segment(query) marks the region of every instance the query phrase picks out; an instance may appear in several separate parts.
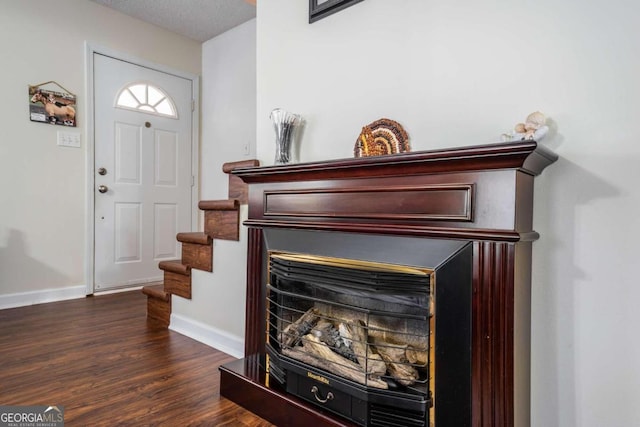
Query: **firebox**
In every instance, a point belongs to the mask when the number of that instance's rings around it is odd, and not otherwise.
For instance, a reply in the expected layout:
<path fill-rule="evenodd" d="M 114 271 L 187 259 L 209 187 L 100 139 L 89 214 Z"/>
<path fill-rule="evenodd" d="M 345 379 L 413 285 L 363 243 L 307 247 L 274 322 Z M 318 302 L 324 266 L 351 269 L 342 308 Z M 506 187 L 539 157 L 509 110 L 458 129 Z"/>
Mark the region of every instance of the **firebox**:
<path fill-rule="evenodd" d="M 435 306 L 435 270 L 377 262 L 290 253 L 270 252 L 267 291 L 267 346 L 269 374 L 291 393 L 361 425 L 410 426 L 429 426 L 434 418 L 436 313 Z M 462 366 L 469 376 L 469 366 Z"/>
<path fill-rule="evenodd" d="M 388 425 L 428 425 L 428 409 L 433 407 L 432 377 L 430 370 L 434 345 L 430 325 L 433 321 L 432 271 L 379 263 L 282 253 L 269 253 L 269 282 L 267 286 L 267 346 L 270 374 L 291 393 L 363 425 L 380 424 L 383 420 Z"/>
<path fill-rule="evenodd" d="M 532 243 L 540 236 L 533 230 L 533 179 L 558 157 L 534 141 L 526 141 L 373 157 L 233 170 L 233 175 L 248 185 L 249 204 L 245 345 L 245 358 L 221 367 L 220 394 L 281 427 L 292 426 L 527 426 L 530 422 L 530 312 Z"/>

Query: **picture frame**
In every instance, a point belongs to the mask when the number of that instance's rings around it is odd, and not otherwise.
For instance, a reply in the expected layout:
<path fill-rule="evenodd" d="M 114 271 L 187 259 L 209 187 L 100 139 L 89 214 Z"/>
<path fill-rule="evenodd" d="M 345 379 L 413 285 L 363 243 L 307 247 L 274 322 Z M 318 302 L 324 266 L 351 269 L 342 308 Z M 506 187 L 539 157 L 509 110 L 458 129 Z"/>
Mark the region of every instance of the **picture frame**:
<path fill-rule="evenodd" d="M 76 127 L 76 107 L 77 99 L 75 94 L 69 92 L 54 81 L 51 81 L 37 85 L 29 85 L 28 89 L 29 109 L 29 115 L 30 121 L 72 127 Z M 62 91 L 56 91 L 44 88 L 44 86 L 51 84 L 61 87 Z"/>
<path fill-rule="evenodd" d="M 309 0 L 309 24 L 319 20 L 344 9 L 364 0 Z"/>

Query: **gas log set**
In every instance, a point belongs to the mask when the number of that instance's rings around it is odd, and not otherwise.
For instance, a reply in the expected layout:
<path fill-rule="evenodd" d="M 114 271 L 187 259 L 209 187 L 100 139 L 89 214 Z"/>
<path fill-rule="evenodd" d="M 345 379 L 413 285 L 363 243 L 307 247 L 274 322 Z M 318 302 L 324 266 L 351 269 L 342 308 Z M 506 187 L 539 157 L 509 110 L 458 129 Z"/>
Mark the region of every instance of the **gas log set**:
<path fill-rule="evenodd" d="M 418 367 L 427 372 L 427 348 L 422 348 L 417 350 L 407 344 L 395 344 L 403 341 L 401 336 L 391 337 L 387 342 L 382 337 L 378 339 L 368 333 L 369 329 L 361 319 L 331 318 L 314 308 L 309 310 L 297 321 L 284 330 L 282 353 L 293 358 L 337 374 L 360 384 L 388 390 L 390 383 L 380 378 L 388 376 L 401 385 L 412 386 L 420 377 Z M 391 382 L 393 389 L 398 387 Z M 371 338 L 372 344 L 368 343 Z"/>

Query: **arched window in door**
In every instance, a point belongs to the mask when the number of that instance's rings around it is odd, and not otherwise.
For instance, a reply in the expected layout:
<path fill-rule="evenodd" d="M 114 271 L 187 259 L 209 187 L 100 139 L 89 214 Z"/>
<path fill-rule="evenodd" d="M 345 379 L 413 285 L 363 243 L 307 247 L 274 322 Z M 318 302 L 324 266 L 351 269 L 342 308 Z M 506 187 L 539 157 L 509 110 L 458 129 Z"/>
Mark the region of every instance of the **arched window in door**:
<path fill-rule="evenodd" d="M 133 83 L 123 88 L 116 97 L 116 107 L 126 109 L 138 111 L 165 117 L 178 118 L 176 108 L 174 103 L 168 95 L 161 89 L 155 86 L 145 83 Z"/>

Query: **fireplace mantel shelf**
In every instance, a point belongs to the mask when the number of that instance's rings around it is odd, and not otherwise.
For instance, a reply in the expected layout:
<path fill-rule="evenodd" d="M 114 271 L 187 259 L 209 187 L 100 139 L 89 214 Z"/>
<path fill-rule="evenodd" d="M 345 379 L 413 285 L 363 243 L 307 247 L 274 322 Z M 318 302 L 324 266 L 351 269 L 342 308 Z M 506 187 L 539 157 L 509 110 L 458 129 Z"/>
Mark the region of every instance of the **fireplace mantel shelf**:
<path fill-rule="evenodd" d="M 545 167 L 557 160 L 557 155 L 553 152 L 535 141 L 524 141 L 436 150 L 423 151 L 381 156 L 333 160 L 326 161 L 235 169 L 232 173 L 247 183 L 259 183 L 304 180 L 366 177 L 367 178 L 388 176 L 446 172 L 458 172 L 480 170 L 509 169 L 519 169 L 531 175 L 539 175 Z"/>

